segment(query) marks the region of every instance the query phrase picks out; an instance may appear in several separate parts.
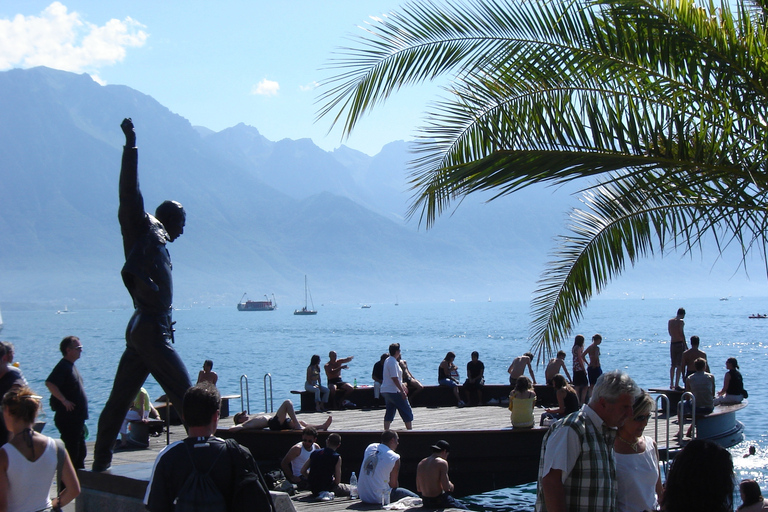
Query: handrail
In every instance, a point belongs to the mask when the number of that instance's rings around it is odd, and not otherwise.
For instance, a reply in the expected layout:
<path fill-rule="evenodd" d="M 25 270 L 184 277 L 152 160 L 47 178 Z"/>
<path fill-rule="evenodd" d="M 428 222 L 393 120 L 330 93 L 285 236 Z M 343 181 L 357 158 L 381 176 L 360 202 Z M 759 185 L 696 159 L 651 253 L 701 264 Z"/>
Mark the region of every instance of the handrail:
<path fill-rule="evenodd" d="M 250 414 L 249 390 L 248 385 L 248 378 L 246 374 L 242 374 L 240 378 L 240 387 L 241 409 L 243 411 L 247 411 L 248 414 Z M 243 386 L 243 380 L 245 380 L 245 389 Z"/>
<path fill-rule="evenodd" d="M 656 410 L 654 430 L 655 440 L 658 448 L 659 430 L 659 411 L 663 411 L 665 415 L 666 431 L 666 437 L 665 437 L 667 446 L 666 448 L 664 460 L 662 461 L 665 477 L 667 473 L 669 464 L 670 440 L 670 422 L 671 410 L 669 397 L 665 394 L 661 394 L 656 397 Z M 661 402 L 661 408 L 659 405 Z"/>
<path fill-rule="evenodd" d="M 265 412 L 274 412 L 273 400 L 272 377 L 270 373 L 266 373 L 263 378 L 264 382 L 264 392 L 265 408 Z M 267 408 L 267 382 L 269 385 L 269 408 Z"/>
<path fill-rule="evenodd" d="M 682 395 L 678 405 L 678 421 L 679 425 L 678 438 L 678 442 L 682 447 L 685 418 L 684 409 L 684 402 L 686 401 L 686 397 L 690 397 L 691 407 L 691 437 L 692 439 L 696 438 L 697 431 L 696 428 L 696 400 L 694 394 L 686 390 Z"/>

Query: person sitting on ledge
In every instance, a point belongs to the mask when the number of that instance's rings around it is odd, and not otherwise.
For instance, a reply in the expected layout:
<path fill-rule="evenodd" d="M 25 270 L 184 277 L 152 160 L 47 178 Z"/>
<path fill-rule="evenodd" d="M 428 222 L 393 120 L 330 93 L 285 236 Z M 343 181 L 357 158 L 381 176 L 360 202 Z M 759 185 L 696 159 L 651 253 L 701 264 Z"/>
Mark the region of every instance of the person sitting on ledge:
<path fill-rule="evenodd" d="M 746 396 L 743 384 L 743 378 L 739 371 L 739 366 L 736 358 L 732 357 L 727 359 L 726 364 L 727 372 L 724 377 L 722 389 L 717 393 L 718 397 L 714 400 L 714 405 L 725 404 L 732 404 L 741 403 Z"/>
<path fill-rule="evenodd" d="M 449 351 L 446 355 L 444 359 L 440 364 L 438 370 L 438 382 L 440 386 L 450 387 L 457 402 L 459 407 L 463 407 L 465 404 L 459 395 L 459 386 L 458 369 L 454 362 L 456 356 L 454 352 Z"/>
<path fill-rule="evenodd" d="M 712 374 L 705 372 L 705 368 L 707 363 L 703 358 L 698 358 L 694 363 L 696 371 L 686 379 L 686 390 L 692 393 L 695 399 L 696 405 L 695 415 L 705 415 L 711 413 L 714 407 L 715 384 L 715 380 Z M 685 401 L 685 410 L 686 414 L 691 414 L 691 408 L 690 401 Z"/>
<path fill-rule="evenodd" d="M 208 382 L 216 386 L 218 379 L 217 373 L 212 371 L 213 364 L 213 360 L 205 360 L 203 365 L 203 369 L 198 374 L 197 384 L 200 384 L 202 382 Z"/>
<path fill-rule="evenodd" d="M 450 480 L 448 473 L 449 467 L 447 460 L 450 449 L 449 442 L 442 440 L 431 446 L 432 454 L 419 462 L 416 475 L 417 490 L 421 496 L 423 508 L 436 509 L 452 508 L 468 510 L 467 508 L 450 494 L 454 491 L 454 485 Z"/>
<path fill-rule="evenodd" d="M 330 415 L 323 424 L 315 425 L 310 425 L 297 419 L 291 400 L 285 400 L 274 414 L 265 413 L 250 415 L 243 411 L 234 415 L 234 421 L 235 425 L 228 430 L 233 431 L 233 430 L 254 429 L 287 430 L 301 430 L 308 426 L 312 426 L 318 431 L 327 431 L 333 419 Z"/>

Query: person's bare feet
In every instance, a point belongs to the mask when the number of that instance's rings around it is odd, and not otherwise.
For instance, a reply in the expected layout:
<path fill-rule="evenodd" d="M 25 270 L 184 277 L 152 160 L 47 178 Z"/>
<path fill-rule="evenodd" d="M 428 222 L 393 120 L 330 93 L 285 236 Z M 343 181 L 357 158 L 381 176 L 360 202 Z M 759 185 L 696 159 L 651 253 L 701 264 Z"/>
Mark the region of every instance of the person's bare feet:
<path fill-rule="evenodd" d="M 332 416 L 328 416 L 327 420 L 316 430 L 324 431 L 327 431 L 332 422 Z"/>

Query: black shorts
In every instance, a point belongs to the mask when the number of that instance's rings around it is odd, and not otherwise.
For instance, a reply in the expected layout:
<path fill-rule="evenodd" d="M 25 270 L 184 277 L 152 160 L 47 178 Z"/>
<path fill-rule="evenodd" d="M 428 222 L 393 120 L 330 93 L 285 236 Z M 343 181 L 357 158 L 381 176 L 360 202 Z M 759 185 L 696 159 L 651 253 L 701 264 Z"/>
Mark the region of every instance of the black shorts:
<path fill-rule="evenodd" d="M 341 386 L 346 383 L 339 377 L 335 378 L 333 378 L 328 380 L 329 385 L 333 385 L 337 387 L 341 387 Z"/>
<path fill-rule="evenodd" d="M 422 508 L 434 509 L 457 508 L 466 510 L 467 508 L 450 495 L 446 493 L 444 493 L 436 497 L 422 497 Z"/>
<path fill-rule="evenodd" d="M 278 431 L 283 430 L 291 430 L 291 418 L 286 418 L 284 423 L 280 424 L 278 416 L 274 416 L 268 420 L 268 426 L 270 430 Z"/>
<path fill-rule="evenodd" d="M 587 372 L 590 385 L 594 386 L 600 376 L 603 372 L 601 367 L 588 367 Z"/>
<path fill-rule="evenodd" d="M 671 366 L 675 367 L 679 367 L 682 361 L 682 357 L 683 353 L 686 349 L 686 344 L 683 340 L 678 342 L 672 342 L 670 345 L 670 350 Z"/>
<path fill-rule="evenodd" d="M 588 386 L 589 382 L 587 378 L 587 372 L 580 370 L 574 370 L 573 379 L 573 386 Z"/>

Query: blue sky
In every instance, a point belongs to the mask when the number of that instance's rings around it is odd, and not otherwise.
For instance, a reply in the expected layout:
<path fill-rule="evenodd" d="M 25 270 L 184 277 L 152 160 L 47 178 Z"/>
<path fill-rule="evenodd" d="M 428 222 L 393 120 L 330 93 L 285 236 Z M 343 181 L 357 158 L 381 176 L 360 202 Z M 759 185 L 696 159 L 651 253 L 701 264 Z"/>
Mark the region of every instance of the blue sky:
<path fill-rule="evenodd" d="M 369 154 L 376 154 L 384 144 L 396 140 L 411 140 L 427 105 L 438 90 L 433 86 L 424 86 L 401 92 L 365 119 L 348 140 L 342 142 L 340 130 L 334 129 L 329 135 L 330 119 L 315 122 L 317 83 L 333 74 L 327 68 L 334 51 L 351 41 L 350 37 L 364 33 L 360 27 L 373 17 L 394 10 L 404 2 L 389 0 L 292 0 L 268 3 L 262 0 L 179 1 L 136 0 L 121 2 L 98 0 L 65 0 L 59 1 L 15 0 L 0 2 L 0 70 L 41 65 L 94 76 L 100 83 L 126 85 L 149 95 L 190 122 L 217 131 L 242 122 L 255 127 L 270 140 L 309 138 L 328 151 L 342 143 Z"/>

